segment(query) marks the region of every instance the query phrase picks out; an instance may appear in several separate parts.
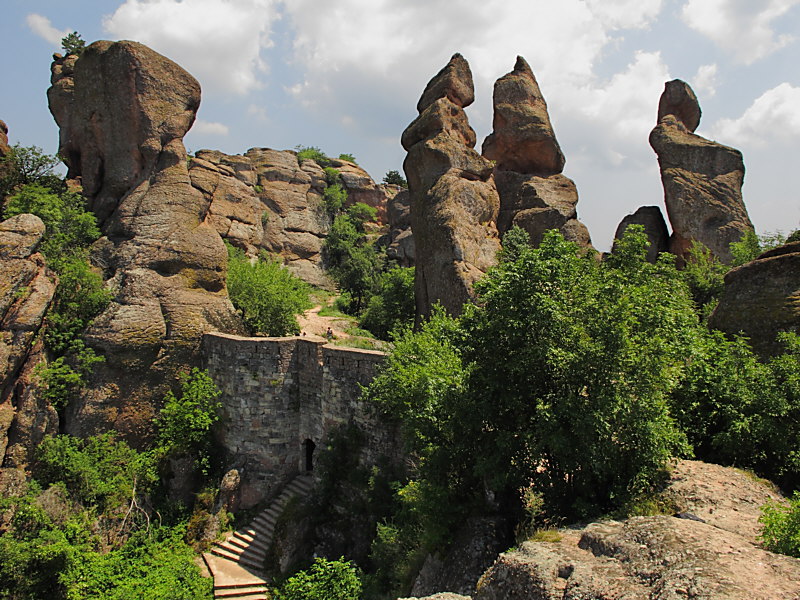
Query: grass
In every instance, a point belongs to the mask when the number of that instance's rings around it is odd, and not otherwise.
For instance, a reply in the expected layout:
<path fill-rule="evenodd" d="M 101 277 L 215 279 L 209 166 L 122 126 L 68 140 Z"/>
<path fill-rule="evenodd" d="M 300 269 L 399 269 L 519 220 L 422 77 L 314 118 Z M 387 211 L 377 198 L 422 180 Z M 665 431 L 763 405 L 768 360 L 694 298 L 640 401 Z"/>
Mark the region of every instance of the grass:
<path fill-rule="evenodd" d="M 530 536 L 529 541 L 536 542 L 555 543 L 560 541 L 563 537 L 561 533 L 555 528 L 542 528 L 534 531 L 534 533 Z"/>

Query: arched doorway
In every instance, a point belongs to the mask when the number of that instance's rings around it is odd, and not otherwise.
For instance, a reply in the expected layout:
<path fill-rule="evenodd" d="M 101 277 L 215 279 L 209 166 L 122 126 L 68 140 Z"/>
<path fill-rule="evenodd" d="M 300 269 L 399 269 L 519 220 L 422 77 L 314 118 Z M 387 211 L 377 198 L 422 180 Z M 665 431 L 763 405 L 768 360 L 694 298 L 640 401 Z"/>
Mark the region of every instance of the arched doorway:
<path fill-rule="evenodd" d="M 313 470 L 313 455 L 316 445 L 311 439 L 306 439 L 303 443 L 304 454 L 305 464 L 305 469 L 308 473 Z"/>

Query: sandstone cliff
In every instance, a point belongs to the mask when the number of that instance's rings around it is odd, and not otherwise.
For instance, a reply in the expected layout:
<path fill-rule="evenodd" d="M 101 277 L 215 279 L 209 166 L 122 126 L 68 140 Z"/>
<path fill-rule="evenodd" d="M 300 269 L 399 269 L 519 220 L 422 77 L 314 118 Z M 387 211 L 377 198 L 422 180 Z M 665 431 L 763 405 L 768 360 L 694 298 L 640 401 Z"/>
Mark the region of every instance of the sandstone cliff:
<path fill-rule="evenodd" d="M 732 335 L 742 333 L 748 337 L 754 349 L 762 355 L 779 354 L 785 350 L 780 342 L 775 339 L 779 331 L 800 332 L 800 242 L 793 242 L 766 252 L 755 260 L 729 271 L 725 277 L 725 284 L 721 298 L 709 321 L 710 326 Z"/>
<path fill-rule="evenodd" d="M 501 554 L 477 582 L 472 597 L 476 600 L 504 600 L 510 598 L 528 598 L 540 600 L 590 600 L 708 598 L 779 600 L 800 597 L 800 560 L 764 551 L 757 542 L 759 507 L 769 500 L 780 501 L 778 493 L 737 470 L 693 461 L 681 461 L 675 468 L 663 495 L 664 501 L 672 506 L 674 514 L 630 518 L 624 521 L 601 521 L 582 527 L 560 529 L 555 542 L 524 542 L 520 547 Z"/>
<path fill-rule="evenodd" d="M 743 201 L 741 191 L 744 175 L 744 166 L 741 153 L 737 150 L 705 139 L 693 133 L 700 121 L 700 108 L 693 91 L 684 81 L 674 80 L 666 83 L 659 105 L 657 125 L 650 134 L 650 143 L 658 156 L 666 206 L 672 228 L 671 251 L 680 257 L 685 256 L 693 240 L 701 242 L 726 264 L 731 260 L 729 245 L 740 240 L 744 233 L 753 229 Z"/>
<path fill-rule="evenodd" d="M 472 77 L 468 62 L 458 54 L 428 83 L 417 106 L 420 114 L 403 133 L 401 141 L 408 154 L 404 162 L 404 168 L 409 185 L 411 222 L 414 236 L 415 254 L 415 292 L 418 317 L 429 315 L 432 306 L 438 302 L 450 313 L 459 314 L 464 303 L 472 297 L 472 286 L 495 262 L 500 245 L 495 224 L 499 208 L 499 198 L 492 177 L 492 164 L 473 150 L 477 139 L 463 109 L 474 101 Z"/>
<path fill-rule="evenodd" d="M 42 345 L 38 335 L 54 295 L 57 283 L 55 275 L 46 267 L 44 258 L 37 250 L 45 231 L 44 223 L 37 216 L 22 214 L 0 223 L 0 464 L 5 467 L 25 467 L 45 434 L 58 432 L 58 418 L 55 410 L 39 397 L 32 379 L 33 368 L 43 359 Z"/>
<path fill-rule="evenodd" d="M 48 92 L 49 106 L 60 129 L 59 150 L 68 167 L 68 178 L 79 180 L 104 233 L 93 249 L 93 261 L 102 267 L 107 286 L 114 294 L 112 302 L 84 335 L 87 342 L 106 357 L 106 362 L 98 367 L 82 397 L 66 414 L 66 431 L 80 436 L 112 427 L 134 441 L 148 433 L 154 410 L 177 369 L 194 361 L 202 333 L 215 330 L 239 331 L 238 320 L 226 294 L 227 255 L 221 238 L 209 221 L 209 201 L 191 185 L 182 138 L 193 123 L 200 100 L 200 86 L 194 78 L 176 64 L 139 43 L 102 41 L 89 45 L 80 57 L 56 58 L 52 66 L 52 85 Z"/>
<path fill-rule="evenodd" d="M 564 237 L 583 246 L 589 246 L 591 242 L 588 230 L 577 218 L 578 193 L 574 182 L 561 174 L 566 162 L 551 125 L 546 103 L 530 66 L 522 57 L 518 57 L 514 69 L 495 82 L 493 99 L 494 107 L 493 131 L 483 143 L 483 155 L 496 162 L 494 177 L 500 199 L 500 208 L 497 226 L 501 235 L 513 226 L 518 225 L 529 233 L 533 245 L 539 245 L 545 230 L 559 229 Z"/>

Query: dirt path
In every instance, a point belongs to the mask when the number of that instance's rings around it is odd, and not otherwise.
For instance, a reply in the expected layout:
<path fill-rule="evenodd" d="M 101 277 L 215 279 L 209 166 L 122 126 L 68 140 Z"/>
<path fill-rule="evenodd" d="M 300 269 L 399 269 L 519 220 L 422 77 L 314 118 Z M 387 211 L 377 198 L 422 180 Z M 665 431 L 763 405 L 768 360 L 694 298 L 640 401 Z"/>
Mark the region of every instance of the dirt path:
<path fill-rule="evenodd" d="M 334 339 L 342 339 L 352 337 L 343 330 L 351 325 L 348 320 L 338 317 L 322 316 L 318 315 L 322 308 L 322 305 L 317 305 L 298 317 L 298 322 L 301 329 L 301 335 L 313 335 L 325 337 L 328 327 L 332 328 Z"/>

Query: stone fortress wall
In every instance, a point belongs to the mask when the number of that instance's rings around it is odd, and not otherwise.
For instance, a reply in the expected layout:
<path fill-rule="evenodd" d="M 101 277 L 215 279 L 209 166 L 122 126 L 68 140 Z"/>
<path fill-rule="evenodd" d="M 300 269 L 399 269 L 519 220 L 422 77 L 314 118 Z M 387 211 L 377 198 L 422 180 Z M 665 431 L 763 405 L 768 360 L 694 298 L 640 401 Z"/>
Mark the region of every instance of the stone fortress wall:
<path fill-rule="evenodd" d="M 252 338 L 214 333 L 203 337 L 203 354 L 205 366 L 222 393 L 223 417 L 218 433 L 219 440 L 226 451 L 234 457 L 241 476 L 240 507 L 247 508 L 273 496 L 294 476 L 311 468 L 328 436 L 342 425 L 356 424 L 365 435 L 361 456 L 362 464 L 375 465 L 381 457 L 401 458 L 401 442 L 394 426 L 383 419 L 365 403 L 359 400 L 360 386 L 368 384 L 376 374 L 376 366 L 385 358 L 382 352 L 333 346 L 318 338 L 294 337 L 272 338 Z"/>

